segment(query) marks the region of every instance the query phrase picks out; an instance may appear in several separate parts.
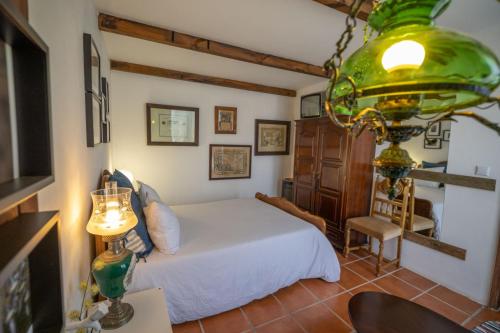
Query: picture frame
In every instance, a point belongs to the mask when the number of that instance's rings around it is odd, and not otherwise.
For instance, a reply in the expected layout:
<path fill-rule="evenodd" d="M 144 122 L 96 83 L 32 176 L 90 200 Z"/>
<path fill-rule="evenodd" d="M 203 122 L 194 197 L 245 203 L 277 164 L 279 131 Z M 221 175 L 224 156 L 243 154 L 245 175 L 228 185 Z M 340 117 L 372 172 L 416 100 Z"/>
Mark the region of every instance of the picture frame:
<path fill-rule="evenodd" d="M 439 138 L 430 138 L 428 139 L 424 138 L 424 149 L 442 149 L 442 140 Z"/>
<path fill-rule="evenodd" d="M 443 142 L 449 142 L 450 140 L 450 134 L 451 134 L 450 130 L 443 130 Z"/>
<path fill-rule="evenodd" d="M 84 78 L 85 92 L 91 92 L 100 97 L 101 95 L 101 61 L 99 52 L 94 40 L 92 38 L 91 34 L 85 33 L 83 35 L 84 66 Z"/>
<path fill-rule="evenodd" d="M 215 134 L 237 134 L 237 107 L 215 106 L 214 113 L 214 128 Z"/>
<path fill-rule="evenodd" d="M 147 145 L 176 146 L 199 146 L 199 108 L 179 106 L 148 103 L 146 104 L 147 134 Z"/>
<path fill-rule="evenodd" d="M 285 121 L 273 120 L 255 119 L 255 150 L 254 154 L 257 156 L 262 155 L 289 155 L 290 145 L 290 135 L 291 121 Z"/>
<path fill-rule="evenodd" d="M 217 144 L 209 144 L 209 180 L 238 179 L 247 179 L 251 178 L 252 152 L 252 145 L 239 145 Z"/>
<path fill-rule="evenodd" d="M 432 122 L 428 122 L 428 125 L 429 127 L 426 134 L 428 138 L 429 137 L 436 138 L 440 138 L 441 136 L 441 122 L 437 122 L 433 123 Z"/>
<path fill-rule="evenodd" d="M 301 101 L 300 114 L 301 118 L 309 118 L 320 117 L 322 113 L 321 102 L 321 93 L 312 93 L 314 94 L 305 95 L 301 97 Z"/>
<path fill-rule="evenodd" d="M 102 106 L 101 110 L 102 130 L 102 143 L 109 143 L 111 139 L 110 124 L 110 101 L 109 86 L 109 82 L 106 77 L 102 77 L 101 81 L 102 89 Z"/>
<path fill-rule="evenodd" d="M 101 108 L 102 107 L 100 98 L 91 92 L 87 92 L 85 95 L 86 117 L 86 125 L 87 143 L 87 147 L 94 147 L 102 142 L 102 121 L 101 117 L 102 113 Z"/>

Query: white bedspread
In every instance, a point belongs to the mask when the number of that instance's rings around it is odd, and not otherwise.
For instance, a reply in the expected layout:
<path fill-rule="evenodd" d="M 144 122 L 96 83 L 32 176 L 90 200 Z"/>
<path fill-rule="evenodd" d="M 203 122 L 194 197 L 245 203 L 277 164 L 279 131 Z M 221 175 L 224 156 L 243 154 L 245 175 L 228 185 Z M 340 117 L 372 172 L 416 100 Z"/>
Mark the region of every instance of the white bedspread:
<path fill-rule="evenodd" d="M 161 286 L 165 291 L 171 322 L 176 323 L 193 320 L 223 312 L 243 305 L 270 294 L 303 278 L 322 278 L 327 281 L 337 281 L 340 276 L 340 267 L 334 250 L 324 235 L 314 226 L 261 201 L 253 199 L 238 199 L 171 207 L 177 215 L 181 226 L 181 247 L 175 255 L 162 254 L 155 249 L 145 262 L 141 261 L 136 266 L 130 292 Z"/>
<path fill-rule="evenodd" d="M 436 225 L 433 237 L 439 239 L 441 233 L 441 229 L 442 223 L 444 206 L 445 190 L 444 188 L 435 188 L 424 186 L 415 186 L 415 197 L 431 201 L 432 205 L 432 217 L 436 224 Z"/>

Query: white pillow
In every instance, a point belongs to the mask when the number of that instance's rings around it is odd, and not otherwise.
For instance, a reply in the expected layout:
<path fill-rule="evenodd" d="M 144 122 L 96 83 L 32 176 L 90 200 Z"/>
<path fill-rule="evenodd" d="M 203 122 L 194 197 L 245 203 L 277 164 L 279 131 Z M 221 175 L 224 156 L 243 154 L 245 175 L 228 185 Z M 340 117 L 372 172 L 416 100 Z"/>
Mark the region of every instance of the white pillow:
<path fill-rule="evenodd" d="M 167 206 L 160 202 L 152 201 L 144 210 L 148 232 L 154 244 L 162 253 L 169 254 L 175 254 L 179 248 L 180 244 L 180 226 L 177 218 L 174 212 Z"/>
<path fill-rule="evenodd" d="M 429 181 L 425 180 L 415 179 L 415 185 L 417 186 L 421 186 L 433 188 L 439 188 L 440 183 L 438 182 Z M 430 168 L 420 169 L 418 170 L 423 170 L 427 171 L 443 173 L 445 168 L 446 167 L 433 167 L 435 168 Z"/>
<path fill-rule="evenodd" d="M 139 182 L 140 186 L 139 191 L 139 197 L 143 207 L 147 206 L 154 201 L 159 202 L 161 202 L 161 199 L 157 192 L 151 187 L 145 183 Z"/>

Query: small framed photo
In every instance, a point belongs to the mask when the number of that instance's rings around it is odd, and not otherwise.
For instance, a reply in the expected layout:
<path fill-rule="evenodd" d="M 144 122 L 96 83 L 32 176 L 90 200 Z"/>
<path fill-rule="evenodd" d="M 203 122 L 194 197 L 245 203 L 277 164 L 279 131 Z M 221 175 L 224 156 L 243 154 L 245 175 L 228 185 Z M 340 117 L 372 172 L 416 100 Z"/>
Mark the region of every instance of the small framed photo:
<path fill-rule="evenodd" d="M 307 118 L 320 117 L 322 113 L 321 100 L 321 93 L 316 93 L 307 95 L 301 97 L 301 118 Z"/>
<path fill-rule="evenodd" d="M 251 169 L 252 149 L 252 145 L 232 145 L 210 144 L 209 149 L 209 180 L 238 179 L 251 178 Z"/>
<path fill-rule="evenodd" d="M 110 143 L 110 115 L 109 117 L 110 110 L 110 106 L 109 99 L 110 101 L 109 90 L 109 84 L 106 78 L 104 76 L 101 81 L 102 91 L 102 100 L 101 98 L 102 104 L 101 110 L 102 130 L 102 140 L 100 140 L 104 143 Z"/>
<path fill-rule="evenodd" d="M 84 62 L 84 76 L 85 92 L 91 92 L 100 97 L 101 95 L 101 68 L 100 55 L 96 45 L 90 34 L 84 33 L 83 36 Z"/>
<path fill-rule="evenodd" d="M 429 124 L 430 126 L 427 131 L 427 135 L 428 137 L 439 138 L 441 137 L 441 122 L 438 122 L 434 123 L 431 125 L 432 122 L 428 122 L 428 126 Z"/>
<path fill-rule="evenodd" d="M 154 145 L 187 146 L 198 146 L 199 134 L 199 108 L 154 104 L 148 103 L 146 106 L 147 130 L 147 145 Z"/>
<path fill-rule="evenodd" d="M 101 110 L 102 106 L 101 99 L 97 96 L 91 92 L 85 93 L 86 117 L 87 143 L 87 147 L 94 147 L 98 144 L 102 142 L 102 112 Z"/>
<path fill-rule="evenodd" d="M 236 134 L 237 130 L 237 108 L 235 107 L 215 106 L 214 114 L 215 124 L 214 123 L 215 129 L 215 134 Z"/>
<path fill-rule="evenodd" d="M 441 149 L 442 147 L 442 140 L 439 138 L 424 138 L 424 149 Z"/>
<path fill-rule="evenodd" d="M 289 155 L 290 137 L 290 128 L 291 122 L 289 121 L 266 120 L 260 119 L 255 119 L 255 155 Z"/>
<path fill-rule="evenodd" d="M 443 130 L 443 141 L 445 142 L 449 142 L 450 140 L 450 130 Z"/>

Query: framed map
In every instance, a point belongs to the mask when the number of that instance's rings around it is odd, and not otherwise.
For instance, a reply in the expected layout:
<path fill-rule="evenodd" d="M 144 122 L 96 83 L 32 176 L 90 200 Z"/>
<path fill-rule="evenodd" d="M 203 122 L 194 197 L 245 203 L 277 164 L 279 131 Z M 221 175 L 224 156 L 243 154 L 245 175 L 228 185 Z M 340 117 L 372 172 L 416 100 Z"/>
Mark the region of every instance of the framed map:
<path fill-rule="evenodd" d="M 252 145 L 231 145 L 211 144 L 209 147 L 209 180 L 234 179 L 251 178 L 251 171 Z"/>
<path fill-rule="evenodd" d="M 199 108 L 186 107 L 166 105 L 153 104 L 147 103 L 147 145 L 168 145 L 191 146 L 198 146 L 199 134 L 198 124 L 199 124 Z"/>
<path fill-rule="evenodd" d="M 255 155 L 289 155 L 290 137 L 290 121 L 265 120 L 259 119 L 255 119 Z"/>

